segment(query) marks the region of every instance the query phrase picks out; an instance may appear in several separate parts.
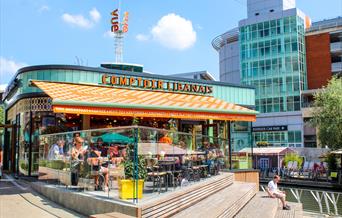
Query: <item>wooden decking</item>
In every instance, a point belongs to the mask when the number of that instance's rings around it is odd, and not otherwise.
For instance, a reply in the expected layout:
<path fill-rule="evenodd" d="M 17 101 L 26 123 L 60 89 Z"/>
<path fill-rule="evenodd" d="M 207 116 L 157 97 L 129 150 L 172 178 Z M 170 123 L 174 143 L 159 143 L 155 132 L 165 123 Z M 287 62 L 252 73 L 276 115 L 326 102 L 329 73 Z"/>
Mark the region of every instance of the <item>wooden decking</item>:
<path fill-rule="evenodd" d="M 291 210 L 282 210 L 282 208 L 278 208 L 275 218 L 302 218 L 303 216 L 303 211 L 302 204 L 298 203 L 288 203 L 291 208 Z"/>
<path fill-rule="evenodd" d="M 278 206 L 278 201 L 277 199 L 273 199 L 267 196 L 267 194 L 262 192 L 258 192 L 256 196 L 252 198 L 248 204 L 234 217 L 239 218 L 252 218 L 256 217 L 269 218 L 274 218 L 277 212 Z"/>
<path fill-rule="evenodd" d="M 233 182 L 234 178 L 233 174 L 229 173 L 223 173 L 220 175 L 212 178 L 207 180 L 207 181 L 189 186 L 171 193 L 166 194 L 150 201 L 145 202 L 141 204 L 141 213 L 143 218 L 156 217 L 170 217 L 194 205 L 195 205 L 213 195 L 223 189 L 230 186 Z"/>
<path fill-rule="evenodd" d="M 260 192 L 249 202 L 245 206 L 235 217 L 238 218 L 252 218 L 256 217 L 269 218 L 299 218 L 303 217 L 303 213 L 302 204 L 296 203 L 288 203 L 291 208 L 290 210 L 283 210 L 281 203 L 278 199 L 269 198 L 266 192 Z"/>
<path fill-rule="evenodd" d="M 182 218 L 205 217 L 211 218 L 226 217 L 233 217 L 255 194 L 257 189 L 256 185 L 252 183 L 248 183 L 234 182 L 234 184 L 212 195 L 192 206 L 184 210 L 173 216 L 173 218 Z"/>
<path fill-rule="evenodd" d="M 133 218 L 135 217 L 124 214 L 116 212 L 113 212 L 111 213 L 100 214 L 90 215 L 89 218 Z"/>

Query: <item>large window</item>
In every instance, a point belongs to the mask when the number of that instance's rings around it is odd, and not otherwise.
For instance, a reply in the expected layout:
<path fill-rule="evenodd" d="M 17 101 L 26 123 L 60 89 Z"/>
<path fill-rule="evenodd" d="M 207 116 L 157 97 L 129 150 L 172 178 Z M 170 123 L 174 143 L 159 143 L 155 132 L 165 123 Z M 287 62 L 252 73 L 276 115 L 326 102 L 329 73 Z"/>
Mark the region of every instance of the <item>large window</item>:
<path fill-rule="evenodd" d="M 240 28 L 241 35 L 239 40 L 241 52 L 241 67 L 242 71 L 241 76 L 242 83 L 247 84 L 253 84 L 256 88 L 256 108 L 262 113 L 285 111 L 296 111 L 300 110 L 300 91 L 306 89 L 306 71 L 304 37 L 304 22 L 301 17 L 293 16 L 281 19 L 268 21 L 249 25 Z M 247 37 L 250 34 L 250 38 Z"/>
<path fill-rule="evenodd" d="M 282 146 L 287 146 L 285 147 L 294 146 L 301 146 L 302 140 L 302 136 L 301 131 L 287 131 L 289 132 L 283 131 L 285 132 L 254 132 L 253 135 L 253 140 L 255 147 L 258 142 L 263 141 L 264 141 L 268 142 L 270 146 L 277 146 L 275 147 Z"/>

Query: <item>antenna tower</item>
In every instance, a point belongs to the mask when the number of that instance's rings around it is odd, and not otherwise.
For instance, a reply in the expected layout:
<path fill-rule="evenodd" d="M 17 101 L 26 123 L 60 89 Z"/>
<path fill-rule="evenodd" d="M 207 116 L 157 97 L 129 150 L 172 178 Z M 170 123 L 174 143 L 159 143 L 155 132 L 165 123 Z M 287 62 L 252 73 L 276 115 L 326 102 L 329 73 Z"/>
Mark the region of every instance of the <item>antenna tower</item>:
<path fill-rule="evenodd" d="M 121 0 L 119 0 L 118 3 L 118 9 L 115 9 L 112 13 L 112 18 L 111 22 L 112 26 L 111 30 L 114 34 L 115 57 L 116 64 L 117 63 L 122 63 L 123 61 L 123 48 L 124 36 L 125 34 L 128 30 L 128 12 L 124 12 L 124 16 L 121 22 Z"/>

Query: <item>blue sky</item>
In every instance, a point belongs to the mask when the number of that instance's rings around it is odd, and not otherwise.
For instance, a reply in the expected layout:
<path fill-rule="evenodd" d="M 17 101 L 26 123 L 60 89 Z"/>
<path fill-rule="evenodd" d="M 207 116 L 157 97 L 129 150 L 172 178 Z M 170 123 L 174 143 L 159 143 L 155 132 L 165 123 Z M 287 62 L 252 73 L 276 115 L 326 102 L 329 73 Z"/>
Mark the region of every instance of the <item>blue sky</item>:
<path fill-rule="evenodd" d="M 6 84 L 13 75 L 17 68 L 28 65 L 53 64 L 76 64 L 76 56 L 82 60 L 84 65 L 97 67 L 103 62 L 114 61 L 114 41 L 108 32 L 110 28 L 111 11 L 118 7 L 118 0 L 0 0 L 0 84 Z M 218 55 L 211 45 L 211 41 L 214 37 L 236 26 L 239 20 L 247 17 L 246 0 L 121 0 L 122 11 L 129 11 L 129 29 L 124 42 L 124 62 L 143 64 L 146 71 L 166 75 L 170 74 L 203 70 L 209 70 L 217 79 L 219 74 Z M 342 0 L 297 0 L 297 6 L 314 21 L 342 16 Z"/>

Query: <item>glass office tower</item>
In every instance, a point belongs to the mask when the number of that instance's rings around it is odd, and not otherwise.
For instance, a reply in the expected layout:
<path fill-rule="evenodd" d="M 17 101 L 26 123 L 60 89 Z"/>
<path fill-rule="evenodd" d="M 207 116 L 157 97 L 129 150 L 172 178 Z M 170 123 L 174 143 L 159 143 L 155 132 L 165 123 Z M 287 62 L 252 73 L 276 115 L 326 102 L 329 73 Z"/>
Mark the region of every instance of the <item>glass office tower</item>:
<path fill-rule="evenodd" d="M 240 28 L 241 74 L 241 83 L 256 86 L 256 109 L 262 113 L 296 111 L 300 111 L 300 90 L 306 90 L 306 75 L 304 35 L 304 20 L 296 15 L 275 20 L 267 21 L 241 27 Z"/>
<path fill-rule="evenodd" d="M 278 146 L 303 147 L 303 139 L 302 135 L 303 129 L 301 114 L 301 90 L 307 89 L 306 70 L 305 37 L 306 16 L 302 12 L 295 8 L 295 1 L 281 0 L 274 1 L 268 0 L 259 1 L 253 0 L 248 0 L 248 18 L 239 22 L 240 75 L 242 84 L 251 85 L 256 88 L 256 110 L 262 113 L 257 117 L 257 122 L 253 124 L 253 137 L 255 146 L 259 141 L 266 141 L 271 145 Z"/>

